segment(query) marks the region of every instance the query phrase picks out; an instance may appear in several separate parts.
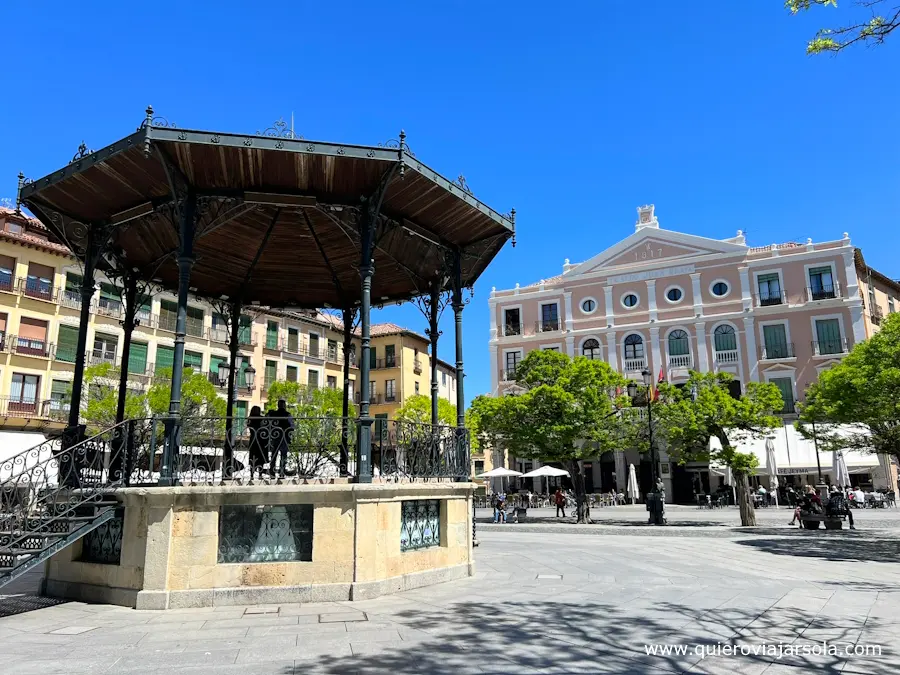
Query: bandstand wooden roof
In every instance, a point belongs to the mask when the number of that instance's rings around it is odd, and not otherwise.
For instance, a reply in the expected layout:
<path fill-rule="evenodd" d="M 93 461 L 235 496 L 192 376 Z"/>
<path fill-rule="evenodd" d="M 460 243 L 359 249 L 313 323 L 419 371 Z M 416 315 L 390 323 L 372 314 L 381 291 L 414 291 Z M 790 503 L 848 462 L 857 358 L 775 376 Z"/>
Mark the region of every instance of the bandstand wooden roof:
<path fill-rule="evenodd" d="M 197 200 L 194 258 L 190 284 L 195 295 L 213 298 L 241 296 L 244 302 L 279 307 L 351 306 L 360 300 L 360 221 L 366 202 L 381 197 L 376 230 L 372 303 L 400 301 L 426 292 L 432 282 L 446 288 L 449 256 L 459 251 L 463 284 L 471 286 L 514 232 L 514 213 L 504 217 L 475 198 L 463 183 L 450 182 L 423 163 L 409 150 L 404 138 L 377 147 L 309 141 L 295 136 L 282 125 L 253 136 L 175 128 L 148 110 L 148 117 L 136 132 L 94 153 L 83 148 L 70 164 L 38 180 L 20 182 L 19 199 L 47 228 L 77 251 L 83 246 L 87 223 L 111 228 L 111 244 L 129 265 L 170 290 L 178 287 L 179 213 L 185 194 L 192 192 Z"/>

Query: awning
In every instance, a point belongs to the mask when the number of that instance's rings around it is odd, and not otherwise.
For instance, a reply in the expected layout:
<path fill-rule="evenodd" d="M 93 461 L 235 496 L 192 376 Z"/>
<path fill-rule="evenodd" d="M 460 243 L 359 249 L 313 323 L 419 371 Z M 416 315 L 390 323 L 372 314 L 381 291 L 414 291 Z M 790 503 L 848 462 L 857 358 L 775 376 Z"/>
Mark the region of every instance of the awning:
<path fill-rule="evenodd" d="M 805 439 L 792 425 L 787 425 L 782 428 L 773 430 L 770 436 L 775 449 L 775 459 L 779 475 L 802 475 L 818 473 L 814 441 Z M 851 449 L 844 449 L 844 456 L 849 472 L 855 474 L 873 472 L 879 468 L 879 459 L 878 455 Z M 744 453 L 753 453 L 758 458 L 759 464 L 755 475 L 766 475 L 766 435 L 756 438 L 749 438 L 737 443 L 737 450 Z M 833 453 L 820 450 L 818 456 L 823 474 L 831 475 L 833 467 Z M 712 438 L 710 442 L 710 450 L 722 449 L 718 439 Z M 713 462 L 710 466 L 711 471 L 722 474 L 724 469 Z"/>

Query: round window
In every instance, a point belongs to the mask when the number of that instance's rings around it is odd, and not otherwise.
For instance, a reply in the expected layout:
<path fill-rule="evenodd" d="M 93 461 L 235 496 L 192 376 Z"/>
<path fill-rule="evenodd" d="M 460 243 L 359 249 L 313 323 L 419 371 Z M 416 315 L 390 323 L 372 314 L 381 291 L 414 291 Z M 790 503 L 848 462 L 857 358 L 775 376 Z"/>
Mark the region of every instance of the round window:
<path fill-rule="evenodd" d="M 680 288 L 671 288 L 667 290 L 666 295 L 667 299 L 671 302 L 677 302 L 682 299 L 683 293 Z"/>
<path fill-rule="evenodd" d="M 720 297 L 727 295 L 729 291 L 729 287 L 727 283 L 721 281 L 715 283 L 712 287 L 712 291 L 713 295 Z"/>
<path fill-rule="evenodd" d="M 592 299 L 586 299 L 582 302 L 581 307 L 582 311 L 586 313 L 590 313 L 594 311 L 596 307 L 596 302 Z"/>
<path fill-rule="evenodd" d="M 628 294 L 624 296 L 622 301 L 625 306 L 630 308 L 635 307 L 638 303 L 638 299 L 637 295 L 633 294 Z"/>

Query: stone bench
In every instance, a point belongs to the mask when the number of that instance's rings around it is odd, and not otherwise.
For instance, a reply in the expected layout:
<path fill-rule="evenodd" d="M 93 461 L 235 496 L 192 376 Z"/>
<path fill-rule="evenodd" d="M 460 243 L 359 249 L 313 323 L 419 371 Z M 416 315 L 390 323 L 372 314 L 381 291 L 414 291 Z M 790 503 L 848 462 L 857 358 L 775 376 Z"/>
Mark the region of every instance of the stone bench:
<path fill-rule="evenodd" d="M 832 516 L 821 514 L 801 513 L 800 518 L 802 526 L 806 529 L 819 529 L 820 523 L 824 523 L 825 530 L 841 530 L 843 525 L 843 521 L 846 516 L 842 515 Z"/>

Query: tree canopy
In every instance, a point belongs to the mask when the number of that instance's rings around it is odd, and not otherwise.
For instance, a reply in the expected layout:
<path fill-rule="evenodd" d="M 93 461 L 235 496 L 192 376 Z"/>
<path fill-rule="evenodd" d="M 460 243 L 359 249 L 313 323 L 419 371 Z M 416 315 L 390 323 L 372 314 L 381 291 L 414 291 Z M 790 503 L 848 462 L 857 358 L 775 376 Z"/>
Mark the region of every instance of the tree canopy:
<path fill-rule="evenodd" d="M 807 43 L 807 54 L 837 53 L 857 43 L 873 45 L 882 44 L 891 33 L 900 26 L 900 3 L 894 0 L 858 0 L 854 3 L 859 10 L 858 14 L 842 27 L 820 29 L 812 40 Z M 839 8 L 837 0 L 785 0 L 785 7 L 795 14 L 808 11 L 815 7 Z"/>
<path fill-rule="evenodd" d="M 227 407 L 226 400 L 218 396 L 216 388 L 209 380 L 206 374 L 197 372 L 190 368 L 184 368 L 181 391 L 181 419 L 198 418 L 225 418 Z M 171 388 L 171 369 L 164 369 L 146 394 L 151 414 L 156 415 L 162 415 L 168 412 Z"/>
<path fill-rule="evenodd" d="M 86 367 L 84 372 L 83 387 L 86 394 L 86 404 L 82 412 L 82 417 L 89 429 L 96 430 L 107 429 L 115 424 L 119 382 L 119 373 L 110 363 L 102 363 Z M 127 390 L 125 404 L 125 419 L 136 419 L 146 416 L 146 396 L 138 391 Z M 71 383 L 66 399 L 71 400 Z"/>
<path fill-rule="evenodd" d="M 342 418 L 343 390 L 329 387 L 322 388 L 312 387 L 295 382 L 283 381 L 274 381 L 269 385 L 267 401 L 265 405 L 264 412 L 275 409 L 279 399 L 284 399 L 290 413 L 296 418 Z M 356 416 L 356 408 L 350 400 L 348 416 L 352 418 Z"/>
<path fill-rule="evenodd" d="M 669 456 L 676 462 L 707 460 L 730 467 L 743 493 L 748 487 L 747 478 L 759 464 L 755 454 L 738 452 L 736 444 L 748 438 L 758 437 L 781 425 L 781 420 L 772 412 L 782 408 L 783 402 L 779 389 L 771 383 L 747 383 L 744 394 L 738 399 L 731 396 L 728 385 L 732 378 L 728 373 L 703 373 L 691 372 L 687 383 L 680 387 L 667 384 L 660 384 L 660 403 L 656 404 L 654 414 L 659 421 L 659 428 L 667 443 Z M 742 525 L 755 525 L 755 520 L 749 500 L 740 502 Z M 717 438 L 722 449 L 710 451 L 710 439 Z"/>
<path fill-rule="evenodd" d="M 628 428 L 616 419 L 618 408 L 629 405 L 627 398 L 619 395 L 627 382 L 605 362 L 581 357 L 573 359 L 556 351 L 532 350 L 516 368 L 516 384 L 524 390 L 520 395 L 499 397 L 480 396 L 472 402 L 473 433 L 505 446 L 513 456 L 563 463 L 572 476 L 578 507 L 578 521 L 589 521 L 589 511 L 586 505 L 581 461 L 608 450 L 625 448 L 623 429 Z"/>
<path fill-rule="evenodd" d="M 431 424 L 431 400 L 429 396 L 418 394 L 407 398 L 395 414 L 394 418 L 399 421 Z M 446 399 L 438 398 L 438 420 L 439 424 L 450 426 L 456 426 L 457 422 L 456 417 L 457 413 L 456 406 Z"/>
<path fill-rule="evenodd" d="M 815 438 L 828 449 L 853 448 L 892 455 L 900 460 L 900 314 L 889 314 L 882 324 L 880 331 L 867 340 L 856 344 L 843 360 L 822 373 L 817 382 L 808 387 L 805 403 L 800 406 L 800 421 L 807 424 L 816 423 Z M 801 425 L 801 431 L 812 437 L 811 429 Z"/>

